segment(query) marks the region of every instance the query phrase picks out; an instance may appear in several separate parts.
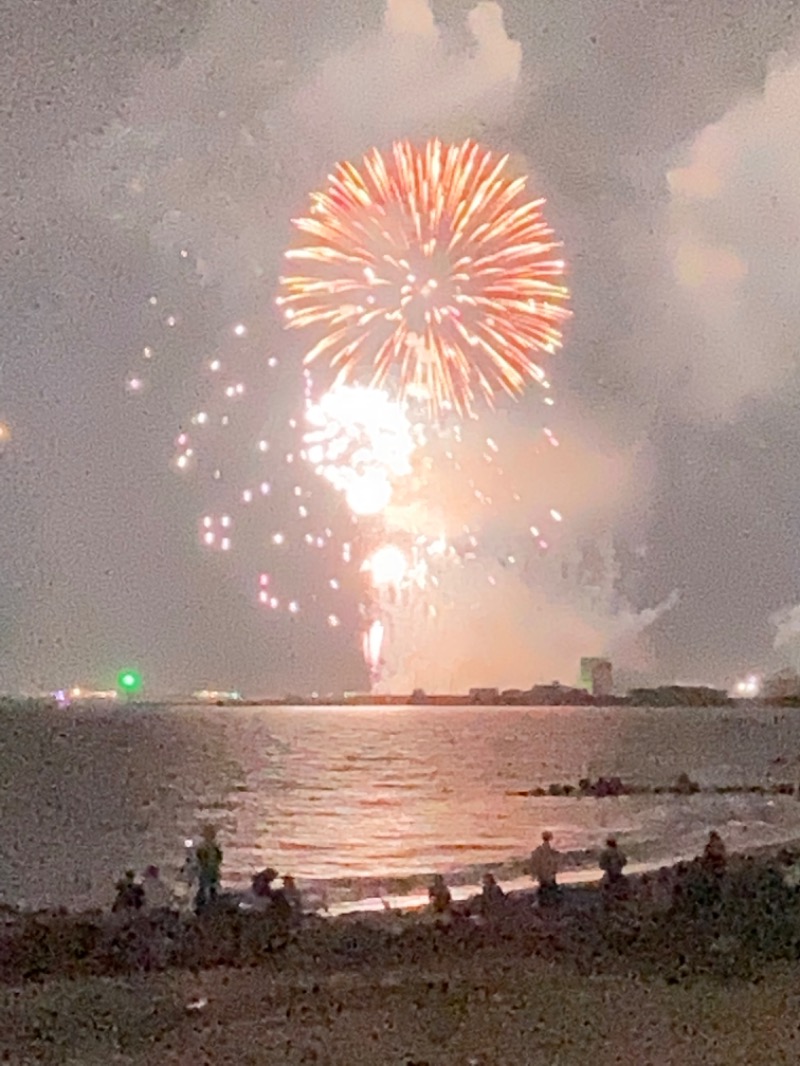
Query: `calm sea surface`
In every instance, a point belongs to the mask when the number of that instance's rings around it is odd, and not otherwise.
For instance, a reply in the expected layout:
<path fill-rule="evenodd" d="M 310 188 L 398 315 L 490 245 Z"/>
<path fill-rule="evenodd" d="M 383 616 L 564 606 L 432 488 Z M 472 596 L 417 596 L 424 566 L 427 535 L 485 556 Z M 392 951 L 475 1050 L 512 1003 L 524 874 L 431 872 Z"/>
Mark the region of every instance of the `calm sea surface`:
<path fill-rule="evenodd" d="M 243 887 L 254 871 L 270 863 L 333 901 L 412 892 L 432 870 L 474 884 L 487 866 L 507 880 L 519 876 L 522 862 L 544 827 L 553 829 L 559 847 L 578 865 L 593 865 L 592 852 L 612 829 L 634 861 L 659 862 L 696 852 L 709 829 L 716 826 L 734 848 L 800 838 L 800 803 L 791 798 L 750 795 L 642 796 L 606 800 L 520 797 L 518 791 L 605 773 L 639 784 L 669 785 L 682 770 L 706 786 L 794 780 L 800 768 L 773 761 L 800 755 L 800 712 L 755 708 L 709 710 L 400 708 L 161 708 L 156 706 L 38 712 L 0 711 L 0 899 L 35 906 L 59 904 L 76 907 L 109 902 L 114 881 L 124 869 L 154 862 L 171 875 L 183 860 L 183 841 L 208 820 L 218 824 L 225 853 L 225 880 Z"/>

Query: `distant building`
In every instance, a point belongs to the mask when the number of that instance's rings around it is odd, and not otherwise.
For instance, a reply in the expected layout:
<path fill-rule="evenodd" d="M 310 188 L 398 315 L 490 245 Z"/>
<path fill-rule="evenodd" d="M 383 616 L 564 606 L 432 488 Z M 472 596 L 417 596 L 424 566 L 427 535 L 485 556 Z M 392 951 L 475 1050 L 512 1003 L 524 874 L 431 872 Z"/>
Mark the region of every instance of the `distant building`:
<path fill-rule="evenodd" d="M 520 689 L 505 689 L 500 695 L 500 702 L 505 705 L 521 705 L 527 703 L 528 694 Z"/>
<path fill-rule="evenodd" d="M 500 694 L 498 688 L 471 688 L 469 691 L 469 703 L 483 705 L 497 705 L 500 701 Z"/>
<path fill-rule="evenodd" d="M 583 657 L 580 664 L 580 685 L 594 696 L 600 698 L 613 695 L 613 676 L 612 663 L 607 659 L 596 657 Z"/>

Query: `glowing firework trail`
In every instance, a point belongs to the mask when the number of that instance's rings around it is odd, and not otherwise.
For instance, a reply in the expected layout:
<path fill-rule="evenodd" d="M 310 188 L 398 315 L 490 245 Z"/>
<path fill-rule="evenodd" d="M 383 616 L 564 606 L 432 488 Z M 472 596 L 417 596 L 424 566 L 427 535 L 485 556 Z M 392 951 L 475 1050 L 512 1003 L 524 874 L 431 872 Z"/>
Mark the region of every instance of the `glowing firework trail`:
<path fill-rule="evenodd" d="M 379 677 L 384 633 L 384 626 L 380 620 L 374 620 L 363 637 L 363 652 L 365 661 L 370 669 L 373 679 Z"/>
<path fill-rule="evenodd" d="M 402 405 L 392 402 L 385 393 L 356 387 L 341 386 L 325 393 L 317 403 L 307 402 L 306 421 L 312 427 L 304 436 L 305 456 L 319 475 L 344 494 L 351 512 L 356 515 L 375 515 L 384 510 L 391 500 L 393 480 L 411 474 L 410 458 L 416 446 L 411 427 Z"/>
<path fill-rule="evenodd" d="M 552 353 L 561 343 L 560 323 L 567 317 L 563 261 L 554 254 L 558 245 L 541 214 L 542 201 L 525 197 L 526 178 L 507 175 L 507 156 L 498 157 L 470 141 L 448 147 L 434 139 L 421 148 L 398 141 L 386 157 L 377 148 L 363 159 L 361 170 L 349 162 L 338 165 L 325 190 L 314 194 L 309 215 L 294 222 L 306 242 L 285 254 L 305 272 L 281 278 L 283 293 L 278 299 L 289 327 L 313 330 L 320 335 L 306 357 L 306 363 L 326 361 L 340 383 L 361 383 L 378 389 L 393 383 L 400 397 L 423 397 L 434 415 L 450 407 L 463 414 L 472 411 L 478 395 L 491 405 L 497 393 L 519 394 L 529 380 L 545 380 L 535 352 Z"/>

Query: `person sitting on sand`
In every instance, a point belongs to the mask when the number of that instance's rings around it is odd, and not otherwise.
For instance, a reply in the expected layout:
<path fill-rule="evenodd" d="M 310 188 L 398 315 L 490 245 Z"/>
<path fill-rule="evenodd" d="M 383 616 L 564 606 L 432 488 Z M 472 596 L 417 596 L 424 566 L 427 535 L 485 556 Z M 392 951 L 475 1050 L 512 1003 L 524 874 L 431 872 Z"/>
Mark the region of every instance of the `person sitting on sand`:
<path fill-rule="evenodd" d="M 198 911 L 215 902 L 219 892 L 221 868 L 223 856 L 222 850 L 216 838 L 216 830 L 214 826 L 209 824 L 204 827 L 201 840 L 195 852 L 198 884 L 198 888 L 195 900 L 195 906 Z"/>
<path fill-rule="evenodd" d="M 116 896 L 112 908 L 112 912 L 117 913 L 129 911 L 137 911 L 142 908 L 144 901 L 144 891 L 141 885 L 136 883 L 133 870 L 127 870 L 124 875 L 116 884 Z"/>
<path fill-rule="evenodd" d="M 433 914 L 437 916 L 443 917 L 452 915 L 452 897 L 450 891 L 445 882 L 441 874 L 434 874 L 428 893 L 430 909 Z"/>
<path fill-rule="evenodd" d="M 539 887 L 537 896 L 540 902 L 544 903 L 552 901 L 557 897 L 558 891 L 557 883 L 560 855 L 552 846 L 553 833 L 547 830 L 542 833 L 542 843 L 532 852 L 530 862 L 530 873 L 533 880 L 538 883 Z"/>
<path fill-rule="evenodd" d="M 705 846 L 702 859 L 702 865 L 707 871 L 717 877 L 721 877 L 725 874 L 727 867 L 727 851 L 724 842 L 717 831 L 712 830 L 709 834 L 708 840 Z"/>
<path fill-rule="evenodd" d="M 625 881 L 623 870 L 627 863 L 627 858 L 621 850 L 614 836 L 609 836 L 606 841 L 606 846 L 600 855 L 599 865 L 604 874 L 603 882 L 606 887 L 617 887 L 622 885 Z"/>
<path fill-rule="evenodd" d="M 143 906 L 150 911 L 163 911 L 172 909 L 175 902 L 172 892 L 161 878 L 159 868 L 154 865 L 150 865 L 144 870 L 141 885 L 143 892 Z"/>
<path fill-rule="evenodd" d="M 246 909 L 264 913 L 271 909 L 280 891 L 272 886 L 278 875 L 278 871 L 271 867 L 263 870 L 254 875 L 251 880 L 251 887 L 243 901 Z"/>
<path fill-rule="evenodd" d="M 478 901 L 480 915 L 487 920 L 497 916 L 503 911 L 506 901 L 506 895 L 491 872 L 485 872 L 482 879 L 482 891 Z"/>
<path fill-rule="evenodd" d="M 295 923 L 292 908 L 283 889 L 274 887 L 273 882 L 278 878 L 278 872 L 273 868 L 267 868 L 254 875 L 251 882 L 251 888 L 240 905 L 242 909 L 269 919 L 273 932 L 282 938 L 288 936 Z"/>

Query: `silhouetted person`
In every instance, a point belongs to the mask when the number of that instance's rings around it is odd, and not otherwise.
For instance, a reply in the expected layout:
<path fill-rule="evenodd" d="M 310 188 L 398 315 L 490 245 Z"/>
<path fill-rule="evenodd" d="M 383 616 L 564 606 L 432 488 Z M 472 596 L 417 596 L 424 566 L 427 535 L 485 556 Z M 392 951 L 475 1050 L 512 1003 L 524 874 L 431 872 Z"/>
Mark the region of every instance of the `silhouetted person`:
<path fill-rule="evenodd" d="M 251 887 L 245 900 L 246 907 L 259 912 L 264 912 L 270 909 L 275 902 L 279 891 L 272 886 L 279 874 L 274 868 L 266 868 L 253 876 L 251 880 Z"/>
<path fill-rule="evenodd" d="M 485 919 L 490 919 L 502 913 L 506 902 L 506 895 L 491 872 L 486 872 L 482 879 L 482 891 L 478 901 L 480 913 Z"/>
<path fill-rule="evenodd" d="M 141 910 L 144 902 L 144 891 L 141 885 L 136 884 L 134 870 L 127 870 L 124 875 L 116 884 L 116 896 L 111 910 L 116 913 Z"/>
<path fill-rule="evenodd" d="M 727 868 L 727 851 L 724 842 L 717 831 L 711 831 L 704 849 L 702 860 L 702 864 L 707 871 L 718 877 L 722 877 L 725 873 Z"/>
<path fill-rule="evenodd" d="M 196 851 L 195 842 L 187 838 L 184 842 L 185 848 L 184 859 L 177 876 L 175 890 L 176 903 L 180 909 L 190 908 L 195 894 L 198 877 Z"/>
<path fill-rule="evenodd" d="M 254 897 L 265 900 L 270 899 L 274 896 L 275 890 L 272 883 L 278 878 L 278 872 L 272 868 L 266 868 L 258 873 L 252 878 L 251 885 Z"/>
<path fill-rule="evenodd" d="M 219 892 L 221 868 L 223 855 L 222 850 L 216 839 L 216 829 L 212 824 L 204 827 L 201 840 L 195 852 L 196 868 L 198 887 L 195 902 L 195 906 L 198 911 L 215 902 Z"/>
<path fill-rule="evenodd" d="M 429 897 L 430 907 L 433 914 L 439 916 L 444 916 L 451 915 L 452 911 L 452 896 L 441 874 L 434 874 L 429 890 Z"/>
<path fill-rule="evenodd" d="M 615 837 L 609 836 L 606 841 L 606 846 L 600 856 L 599 865 L 604 874 L 603 883 L 608 887 L 619 887 L 626 882 L 622 871 L 627 864 L 627 858 L 619 847 Z"/>
<path fill-rule="evenodd" d="M 547 830 L 542 833 L 542 843 L 532 852 L 530 862 L 530 873 L 533 880 L 539 884 L 538 896 L 539 902 L 546 903 L 555 900 L 558 894 L 557 877 L 560 859 L 560 855 L 552 846 L 553 833 Z"/>

